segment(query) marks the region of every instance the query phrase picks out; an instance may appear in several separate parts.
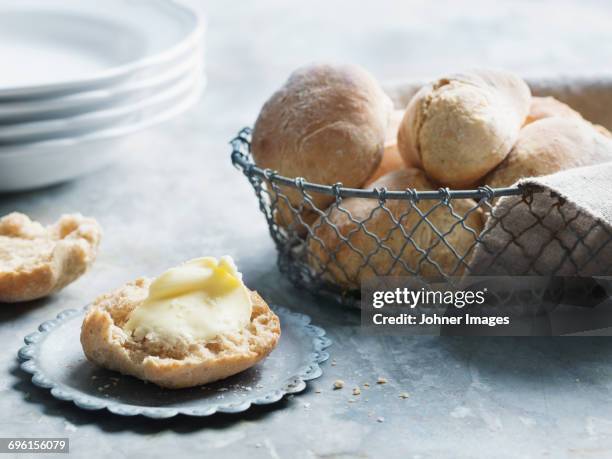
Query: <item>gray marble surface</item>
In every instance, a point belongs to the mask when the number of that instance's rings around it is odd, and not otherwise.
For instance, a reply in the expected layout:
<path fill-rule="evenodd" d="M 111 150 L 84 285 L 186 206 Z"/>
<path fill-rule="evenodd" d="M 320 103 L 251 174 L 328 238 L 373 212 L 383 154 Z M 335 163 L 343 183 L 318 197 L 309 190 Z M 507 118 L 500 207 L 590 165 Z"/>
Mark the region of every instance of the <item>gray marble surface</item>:
<path fill-rule="evenodd" d="M 408 1 L 363 3 L 344 1 L 281 2 L 277 1 L 192 2 L 208 14 L 207 71 L 210 84 L 200 104 L 181 118 L 135 137 L 120 163 L 73 182 L 41 190 L 0 197 L 0 215 L 18 209 L 45 223 L 74 210 L 97 218 L 106 230 L 99 258 L 92 272 L 52 298 L 30 304 L 0 307 L 0 435 L 69 436 L 74 457 L 272 457 L 577 457 L 602 458 L 612 456 L 612 341 L 607 338 L 539 339 L 391 338 L 366 336 L 360 329 L 358 316 L 293 288 L 277 273 L 274 249 L 248 183 L 230 164 L 228 141 L 241 126 L 251 124 L 262 102 L 295 66 L 314 60 L 340 60 L 362 64 L 383 80 L 409 79 L 474 65 L 507 67 L 525 75 L 596 74 L 612 72 L 612 12 L 603 1 L 560 2 Z M 152 275 L 185 259 L 206 254 L 234 256 L 247 281 L 270 301 L 310 314 L 336 343 L 329 350 L 336 365 L 324 364 L 324 375 L 300 395 L 238 415 L 220 415 L 204 419 L 181 417 L 161 422 L 83 411 L 33 386 L 14 358 L 24 335 L 65 308 L 81 306 L 97 295 L 139 275 Z M 349 389 L 367 382 L 373 385 L 354 398 Z M 332 382 L 339 378 L 347 382 L 344 390 L 332 391 Z M 378 376 L 388 378 L 388 385 L 374 385 Z M 411 394 L 405 401 L 398 396 L 402 391 Z"/>

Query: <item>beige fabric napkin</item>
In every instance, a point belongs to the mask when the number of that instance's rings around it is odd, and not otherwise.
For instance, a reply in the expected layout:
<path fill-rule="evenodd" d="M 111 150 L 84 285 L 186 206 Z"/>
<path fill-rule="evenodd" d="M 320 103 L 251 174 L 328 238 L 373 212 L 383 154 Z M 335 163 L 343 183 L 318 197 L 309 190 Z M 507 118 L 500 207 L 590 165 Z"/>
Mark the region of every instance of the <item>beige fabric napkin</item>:
<path fill-rule="evenodd" d="M 509 275 L 612 276 L 612 162 L 607 164 L 574 169 L 543 177 L 526 179 L 519 182 L 521 186 L 531 188 L 535 191 L 525 196 L 514 196 L 499 198 L 481 236 L 482 242 L 476 249 L 470 265 L 474 274 L 487 275 Z"/>

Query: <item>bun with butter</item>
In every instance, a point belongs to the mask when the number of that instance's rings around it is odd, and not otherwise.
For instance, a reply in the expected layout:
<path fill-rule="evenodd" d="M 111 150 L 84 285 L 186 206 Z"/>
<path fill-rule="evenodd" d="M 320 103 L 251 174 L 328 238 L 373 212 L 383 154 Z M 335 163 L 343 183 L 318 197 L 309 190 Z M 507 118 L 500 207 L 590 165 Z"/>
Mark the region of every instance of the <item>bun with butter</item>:
<path fill-rule="evenodd" d="M 45 297 L 60 290 L 84 274 L 95 260 L 101 235 L 100 225 L 93 219 L 84 217 L 78 214 L 64 215 L 53 225 L 45 227 L 23 214 L 14 212 L 0 219 L 0 302 L 23 302 Z"/>
<path fill-rule="evenodd" d="M 409 275 L 415 273 L 425 277 L 439 277 L 441 273 L 458 276 L 462 274 L 465 266 L 416 211 L 408 200 L 390 199 L 385 202 L 388 212 L 379 207 L 379 203 L 376 199 L 348 198 L 341 202 L 342 211 L 336 207 L 330 210 L 328 219 L 320 219 L 314 226 L 316 234 L 308 239 L 308 261 L 312 268 L 326 280 L 346 288 L 357 289 L 363 281 L 375 276 Z M 482 214 L 474 201 L 467 199 L 451 201 L 456 215 L 465 216 L 464 227 L 446 206 L 440 206 L 438 200 L 420 200 L 416 206 L 421 213 L 427 213 L 427 219 L 453 248 L 467 262 L 475 243 L 475 238 L 482 228 Z M 417 169 L 404 169 L 386 174 L 371 186 L 390 190 L 416 189 L 421 191 L 436 189 L 423 172 Z M 386 248 L 382 248 L 375 238 L 381 239 Z M 395 262 L 394 255 L 399 255 L 401 262 Z M 407 235 L 411 237 L 415 244 L 408 240 Z M 429 249 L 428 258 L 423 254 Z M 364 228 L 359 227 L 356 222 L 361 223 Z"/>
<path fill-rule="evenodd" d="M 530 90 L 524 81 L 515 75 L 500 71 L 480 70 L 441 78 L 423 87 L 410 101 L 398 132 L 398 148 L 407 165 L 422 167 L 431 179 L 443 185 L 455 188 L 463 188 L 471 186 L 499 164 L 507 156 L 516 140 L 530 108 L 531 100 Z"/>
<path fill-rule="evenodd" d="M 154 280 L 141 278 L 129 283 L 115 291 L 98 298 L 89 309 L 82 324 L 81 343 L 87 358 L 98 365 L 149 381 L 166 388 L 185 388 L 213 382 L 244 371 L 266 357 L 275 347 L 280 336 L 280 324 L 278 318 L 258 294 L 246 288 L 230 257 L 224 257 L 219 260 L 207 257 L 189 261 L 164 273 Z"/>
<path fill-rule="evenodd" d="M 347 187 L 361 187 L 376 169 L 381 161 L 385 142 L 385 134 L 392 108 L 392 102 L 372 76 L 360 67 L 351 65 L 325 65 L 319 64 L 301 68 L 292 73 L 286 83 L 268 99 L 262 108 L 253 129 L 251 149 L 254 160 L 259 167 L 272 169 L 289 178 L 301 177 L 310 182 L 331 185 L 341 181 Z M 303 197 L 296 189 L 282 187 L 281 191 L 289 198 L 289 204 L 279 199 L 277 209 L 282 215 L 276 219 L 280 225 L 286 227 L 291 225 L 300 230 L 289 205 L 301 212 Z M 312 203 L 322 211 L 334 200 L 334 196 L 312 193 Z M 270 190 L 273 199 L 277 194 Z"/>
<path fill-rule="evenodd" d="M 505 187 L 515 184 L 520 178 L 548 175 L 567 169 L 612 161 L 612 139 L 588 122 L 577 118 L 552 117 L 539 120 L 527 125 L 521 130 L 519 138 L 509 155 L 500 165 L 485 178 L 484 183 L 492 187 Z"/>

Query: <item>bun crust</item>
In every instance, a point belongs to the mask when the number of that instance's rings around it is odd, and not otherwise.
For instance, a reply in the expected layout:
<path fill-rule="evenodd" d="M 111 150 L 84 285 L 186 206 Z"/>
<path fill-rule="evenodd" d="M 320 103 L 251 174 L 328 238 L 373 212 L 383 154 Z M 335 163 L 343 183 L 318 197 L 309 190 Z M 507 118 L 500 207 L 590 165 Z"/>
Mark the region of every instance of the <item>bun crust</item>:
<path fill-rule="evenodd" d="M 341 207 L 352 214 L 352 218 L 335 206 L 328 215 L 329 222 L 321 219 L 315 223 L 315 236 L 308 239 L 309 265 L 326 280 L 348 288 L 359 288 L 361 282 L 375 276 L 409 275 L 416 272 L 421 276 L 438 277 L 441 271 L 446 274 L 460 276 L 466 267 L 459 262 L 454 254 L 406 200 L 387 200 L 386 205 L 391 214 L 379 208 L 377 199 L 349 198 L 342 202 Z M 475 242 L 475 234 L 463 227 L 444 205 L 432 210 L 439 202 L 434 200 L 422 200 L 416 205 L 422 214 L 431 211 L 427 218 L 461 256 L 469 256 Z M 371 186 L 384 187 L 390 190 L 404 190 L 408 188 L 420 190 L 436 189 L 421 170 L 415 169 L 402 169 L 385 175 Z M 468 213 L 476 204 L 473 200 L 464 199 L 451 201 L 457 215 L 466 215 L 465 225 L 477 234 L 481 231 L 483 223 L 480 209 Z M 389 251 L 399 255 L 404 265 L 395 262 Z M 388 250 L 378 248 L 376 237 L 381 238 Z M 435 245 L 427 260 L 422 253 Z M 411 243 L 407 241 L 406 234 L 410 234 L 418 249 Z M 362 222 L 369 235 L 353 221 Z M 369 257 L 367 262 L 356 250 Z M 401 219 L 401 229 L 395 224 Z"/>
<path fill-rule="evenodd" d="M 94 219 L 84 217 L 78 214 L 64 215 L 53 225 L 45 227 L 21 213 L 12 213 L 0 219 L 0 302 L 21 302 L 42 298 L 60 290 L 84 274 L 95 260 L 102 230 Z"/>
<path fill-rule="evenodd" d="M 529 110 L 531 97 L 529 88 L 523 80 L 509 73 L 483 70 L 442 78 L 420 89 L 409 103 L 398 133 L 398 148 L 407 165 L 422 167 L 435 182 L 454 188 L 462 188 L 475 183 L 501 162 L 507 155 L 515 142 Z"/>
<path fill-rule="evenodd" d="M 492 172 L 485 179 L 485 184 L 494 187 L 504 187 L 512 185 L 522 178 L 548 175 L 567 169 L 612 161 L 612 139 L 591 124 L 581 119 L 555 117 L 541 119 L 526 126 L 522 129 L 518 140 L 507 158 Z"/>
<path fill-rule="evenodd" d="M 364 188 L 369 188 L 373 182 L 390 172 L 400 169 L 405 168 L 406 166 L 399 152 L 397 144 L 397 138 L 399 127 L 404 115 L 404 110 L 394 110 L 391 115 L 386 133 L 386 139 L 384 147 L 383 156 L 380 164 L 373 174 L 368 180 Z"/>
<path fill-rule="evenodd" d="M 361 187 L 378 166 L 381 161 L 385 139 L 385 133 L 393 103 L 370 74 L 356 66 L 313 65 L 299 69 L 292 74 L 287 81 L 264 105 L 255 124 L 252 137 L 252 152 L 254 160 L 260 167 L 272 169 L 287 177 L 302 177 L 311 182 L 330 185 L 340 182 L 349 187 Z M 313 196 L 314 205 L 322 210 L 334 200 L 332 196 L 319 194 Z M 298 206 L 303 198 L 296 190 L 283 188 L 294 208 Z"/>
<path fill-rule="evenodd" d="M 568 105 L 550 96 L 548 97 L 533 97 L 531 103 L 530 111 L 525 121 L 525 125 L 529 124 L 542 119 L 554 117 L 559 117 L 583 120 L 582 116 Z"/>
<path fill-rule="evenodd" d="M 250 325 L 239 332 L 221 335 L 212 340 L 204 342 L 192 342 L 180 341 L 171 345 L 148 335 L 143 341 L 137 341 L 125 332 L 122 327 L 128 319 L 130 312 L 147 297 L 150 283 L 149 279 L 140 278 L 111 293 L 99 297 L 91 306 L 83 322 L 81 332 L 81 343 L 85 354 L 89 360 L 100 366 L 152 382 L 162 387 L 174 389 L 196 386 L 219 380 L 246 370 L 267 356 L 275 347 L 280 336 L 280 321 L 257 292 L 250 292 L 253 305 Z"/>

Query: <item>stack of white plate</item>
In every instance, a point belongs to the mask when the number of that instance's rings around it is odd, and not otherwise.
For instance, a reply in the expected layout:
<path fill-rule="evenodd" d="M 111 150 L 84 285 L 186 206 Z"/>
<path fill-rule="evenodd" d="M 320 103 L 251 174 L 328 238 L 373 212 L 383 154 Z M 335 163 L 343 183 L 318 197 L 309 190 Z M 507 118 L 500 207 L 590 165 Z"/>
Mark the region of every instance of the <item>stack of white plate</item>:
<path fill-rule="evenodd" d="M 203 54 L 203 21 L 195 12 L 171 0 L 0 0 L 0 192 L 38 187 L 63 181 L 93 170 L 126 152 L 121 149 L 130 135 L 176 116 L 194 104 L 199 98 L 204 85 Z"/>

